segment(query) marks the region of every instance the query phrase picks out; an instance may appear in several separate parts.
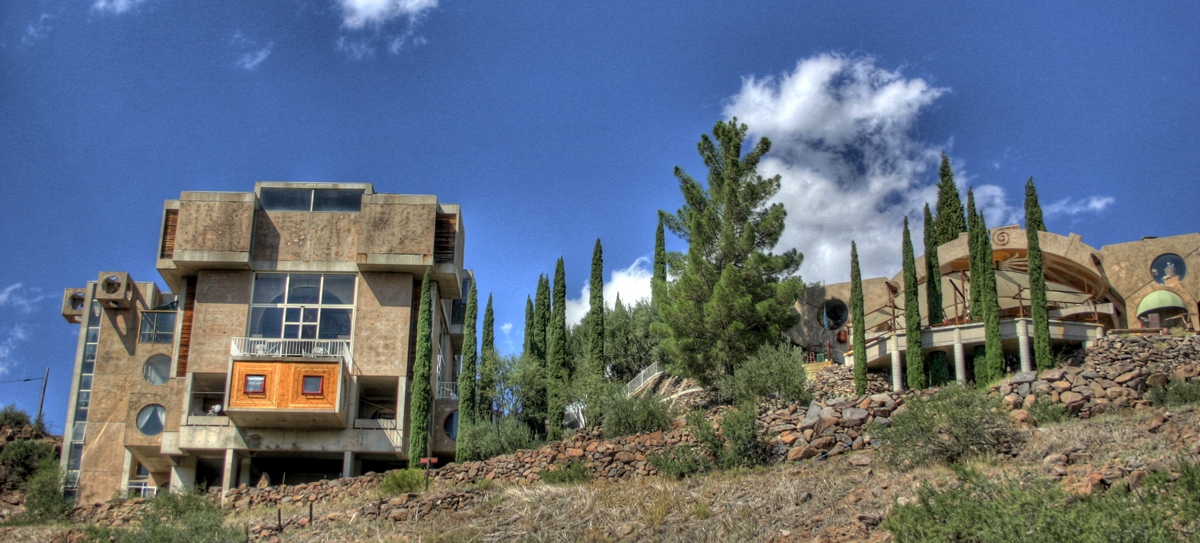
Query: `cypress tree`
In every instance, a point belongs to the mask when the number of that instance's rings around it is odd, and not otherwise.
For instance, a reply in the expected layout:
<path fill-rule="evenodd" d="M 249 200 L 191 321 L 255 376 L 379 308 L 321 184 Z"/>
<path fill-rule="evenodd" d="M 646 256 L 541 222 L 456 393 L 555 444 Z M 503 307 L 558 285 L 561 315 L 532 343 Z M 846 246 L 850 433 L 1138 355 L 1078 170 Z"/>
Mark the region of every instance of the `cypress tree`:
<path fill-rule="evenodd" d="M 983 320 L 981 297 L 981 280 L 976 275 L 981 273 L 980 268 L 981 264 L 979 255 L 982 249 L 982 243 L 979 234 L 979 215 L 977 214 L 972 189 L 968 189 L 968 229 L 970 285 L 969 292 L 969 310 L 972 322 L 979 322 Z"/>
<path fill-rule="evenodd" d="M 1055 362 L 1050 342 L 1047 290 L 1042 253 L 1040 247 L 1039 232 L 1045 230 L 1040 206 L 1032 176 L 1026 186 L 1025 212 L 1026 221 L 1028 274 L 1030 287 L 1030 303 L 1034 336 L 1033 355 L 1038 369 L 1043 370 L 1052 368 Z"/>
<path fill-rule="evenodd" d="M 598 375 L 603 375 L 605 363 L 604 352 L 605 328 L 604 318 L 605 310 L 603 300 L 603 256 L 601 242 L 598 238 L 594 246 L 590 282 L 590 298 L 589 321 L 590 343 L 589 347 L 590 371 Z"/>
<path fill-rule="evenodd" d="M 867 388 L 867 371 L 865 331 L 865 314 L 863 290 L 856 245 L 852 240 L 851 251 L 851 298 L 853 342 L 854 378 L 856 394 L 860 396 L 866 394 Z"/>
<path fill-rule="evenodd" d="M 553 301 L 550 321 L 548 325 L 548 344 L 546 381 L 547 397 L 547 419 L 546 424 L 548 439 L 561 439 L 563 415 L 568 402 L 567 384 L 568 380 L 565 310 L 566 293 L 564 261 L 561 257 L 557 260 L 553 288 Z"/>
<path fill-rule="evenodd" d="M 937 226 L 935 234 L 938 246 L 956 238 L 960 234 L 968 231 L 964 216 L 962 202 L 953 175 L 948 156 L 943 152 L 939 172 L 938 194 L 936 220 Z"/>
<path fill-rule="evenodd" d="M 534 304 L 534 327 L 531 340 L 532 354 L 537 358 L 543 361 L 547 359 L 548 335 L 548 327 L 550 320 L 550 290 L 549 279 L 544 275 L 539 275 Z"/>
<path fill-rule="evenodd" d="M 477 388 L 478 420 L 486 421 L 492 418 L 495 389 L 499 368 L 499 360 L 494 347 L 494 317 L 492 296 L 490 292 L 484 314 L 481 346 L 480 369 Z"/>
<path fill-rule="evenodd" d="M 527 295 L 524 324 L 524 337 L 523 352 L 531 355 L 533 346 L 532 341 L 534 325 L 534 313 L 532 299 Z"/>
<path fill-rule="evenodd" d="M 657 292 L 666 281 L 667 277 L 666 271 L 667 267 L 666 260 L 667 258 L 665 246 L 664 221 L 660 215 L 656 230 L 654 256 L 652 278 L 652 304 L 658 305 L 658 296 Z"/>
<path fill-rule="evenodd" d="M 410 466 L 429 454 L 429 439 L 432 396 L 431 370 L 432 356 L 432 307 L 433 303 L 431 285 L 432 281 L 430 272 L 427 268 L 421 286 L 421 295 L 418 312 L 417 343 L 413 368 L 409 428 L 409 462 Z"/>
<path fill-rule="evenodd" d="M 981 301 L 983 305 L 985 328 L 985 353 L 986 379 L 981 382 L 986 384 L 997 381 L 1004 376 L 1005 371 L 999 317 L 1000 310 L 993 261 L 993 251 L 985 219 L 980 212 L 977 219 L 982 234 L 980 239 L 982 247 L 980 258 L 981 281 L 982 285 Z"/>
<path fill-rule="evenodd" d="M 903 259 L 905 319 L 906 343 L 905 361 L 907 373 L 907 382 L 910 389 L 923 389 L 926 385 L 926 379 L 922 346 L 916 264 L 907 216 L 905 217 L 903 232 Z"/>
<path fill-rule="evenodd" d="M 492 294 L 489 293 L 483 319 L 483 328 L 481 334 L 481 351 L 494 350 L 494 318 Z"/>
<path fill-rule="evenodd" d="M 947 353 L 943 351 L 934 351 L 930 353 L 929 366 L 929 381 L 930 386 L 941 386 L 949 382 L 949 363 Z"/>
<path fill-rule="evenodd" d="M 478 409 L 476 389 L 477 381 L 476 329 L 477 303 L 477 293 L 476 286 L 472 280 L 468 294 L 463 328 L 464 334 L 462 352 L 462 365 L 458 380 L 459 388 L 459 400 L 458 419 L 459 429 L 476 421 L 476 414 Z M 456 439 L 456 451 L 465 451 L 466 444 L 464 440 L 469 437 L 460 431 Z"/>
<path fill-rule="evenodd" d="M 925 247 L 926 294 L 927 310 L 928 316 L 927 321 L 930 326 L 943 322 L 945 318 L 942 303 L 943 299 L 941 289 L 940 263 L 937 249 L 940 244 L 935 232 L 936 225 L 930 211 L 929 204 L 924 205 L 924 218 L 923 235 Z"/>

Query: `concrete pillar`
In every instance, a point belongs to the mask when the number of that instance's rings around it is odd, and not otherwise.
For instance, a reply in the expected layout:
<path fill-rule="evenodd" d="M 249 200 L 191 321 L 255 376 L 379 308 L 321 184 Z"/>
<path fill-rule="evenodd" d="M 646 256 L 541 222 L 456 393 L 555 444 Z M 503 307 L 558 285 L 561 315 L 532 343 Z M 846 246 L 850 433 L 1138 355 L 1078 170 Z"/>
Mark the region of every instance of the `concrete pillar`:
<path fill-rule="evenodd" d="M 898 346 L 898 340 L 897 336 L 893 335 L 888 339 L 888 347 L 891 358 L 893 387 L 894 391 L 903 391 L 902 369 L 900 353 Z"/>
<path fill-rule="evenodd" d="M 222 501 L 226 494 L 233 486 L 233 482 L 237 465 L 236 462 L 237 455 L 235 450 L 231 449 L 226 449 L 224 458 L 222 480 Z"/>
<path fill-rule="evenodd" d="M 119 487 L 121 495 L 126 496 L 128 495 L 129 476 L 133 471 L 135 462 L 133 455 L 128 449 L 124 449 L 123 472 L 120 482 Z"/>
<path fill-rule="evenodd" d="M 239 478 L 238 476 L 239 485 L 250 485 L 251 467 L 251 458 L 248 456 L 242 458 L 240 463 Z"/>
<path fill-rule="evenodd" d="M 345 451 L 343 455 L 343 459 L 342 478 L 353 477 L 354 456 L 352 451 Z"/>
<path fill-rule="evenodd" d="M 196 464 L 196 458 L 189 456 L 179 460 L 176 465 L 171 468 L 170 475 L 170 490 L 175 493 L 180 493 L 187 492 L 195 486 Z"/>
<path fill-rule="evenodd" d="M 1032 371 L 1032 367 L 1029 340 L 1029 330 L 1028 321 L 1022 318 L 1016 321 L 1020 368 L 1022 372 L 1028 372 Z"/>
<path fill-rule="evenodd" d="M 953 349 L 956 379 L 959 384 L 966 384 L 966 371 L 964 349 L 962 338 L 961 329 L 956 327 L 954 330 L 954 344 Z"/>

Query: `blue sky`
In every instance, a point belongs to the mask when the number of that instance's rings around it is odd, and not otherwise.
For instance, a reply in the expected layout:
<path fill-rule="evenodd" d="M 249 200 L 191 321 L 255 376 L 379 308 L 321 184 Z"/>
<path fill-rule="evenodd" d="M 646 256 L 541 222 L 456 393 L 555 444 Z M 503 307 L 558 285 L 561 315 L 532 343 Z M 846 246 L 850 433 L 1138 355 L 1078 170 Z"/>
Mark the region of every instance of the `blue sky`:
<path fill-rule="evenodd" d="M 900 224 L 906 213 L 919 224 L 921 205 L 932 198 L 939 153 L 950 153 L 961 184 L 975 187 L 992 226 L 1020 221 L 1023 183 L 1034 175 L 1051 230 L 1079 232 L 1092 246 L 1200 230 L 1195 207 L 1200 195 L 1200 4 L 1193 2 L 1116 3 L 804 2 L 566 3 L 429 0 L 309 0 L 252 2 L 160 0 L 27 0 L 0 3 L 0 164 L 7 211 L 0 225 L 6 251 L 0 267 L 0 402 L 35 411 L 40 383 L 3 383 L 52 369 L 46 417 L 61 430 L 77 330 L 58 316 L 62 288 L 80 286 L 103 270 L 128 270 L 136 280 L 159 280 L 153 262 L 162 202 L 188 190 L 249 191 L 257 180 L 372 182 L 381 193 L 429 193 L 462 206 L 468 234 L 466 257 L 484 293 L 495 294 L 499 348 L 519 351 L 525 298 L 562 255 L 572 298 L 580 299 L 596 237 L 604 243 L 608 298 L 645 296 L 657 210 L 680 206 L 674 166 L 704 178 L 695 143 L 720 119 L 736 116 L 775 145 L 761 171 L 781 175 L 790 225 L 780 245 L 806 253 L 801 275 L 807 281 L 846 281 L 849 239 L 858 240 L 866 275 L 891 275 L 899 268 Z"/>

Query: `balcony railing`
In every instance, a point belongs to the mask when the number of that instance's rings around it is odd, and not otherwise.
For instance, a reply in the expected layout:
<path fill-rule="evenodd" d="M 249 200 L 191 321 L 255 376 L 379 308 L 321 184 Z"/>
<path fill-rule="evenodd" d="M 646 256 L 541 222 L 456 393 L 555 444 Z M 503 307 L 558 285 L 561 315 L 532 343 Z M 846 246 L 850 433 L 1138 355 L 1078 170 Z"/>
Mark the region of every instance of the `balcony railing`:
<path fill-rule="evenodd" d="M 436 399 L 458 399 L 459 395 L 459 388 L 457 382 L 447 382 L 441 381 L 437 383 L 436 394 Z"/>
<path fill-rule="evenodd" d="M 351 374 L 358 373 L 352 357 L 351 342 L 347 340 L 313 339 L 290 339 L 234 337 L 231 343 L 231 355 L 235 357 L 299 357 L 303 358 L 320 357 L 332 357 L 341 358 L 346 366 L 346 370 Z"/>

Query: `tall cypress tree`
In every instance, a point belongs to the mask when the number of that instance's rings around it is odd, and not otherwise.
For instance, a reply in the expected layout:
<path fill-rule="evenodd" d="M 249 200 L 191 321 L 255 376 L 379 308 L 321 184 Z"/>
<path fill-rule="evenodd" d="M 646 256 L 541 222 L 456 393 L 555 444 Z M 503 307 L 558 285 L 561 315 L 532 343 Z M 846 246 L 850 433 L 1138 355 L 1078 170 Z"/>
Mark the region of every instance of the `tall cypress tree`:
<path fill-rule="evenodd" d="M 985 219 L 980 212 L 977 218 L 978 228 L 982 233 L 979 239 L 982 247 L 980 261 L 981 302 L 983 306 L 985 329 L 985 379 L 981 380 L 985 384 L 1000 380 L 1005 372 L 999 317 L 1000 310 L 993 261 L 993 251 Z"/>
<path fill-rule="evenodd" d="M 1038 369 L 1051 369 L 1055 363 L 1050 342 L 1047 291 L 1043 259 L 1040 247 L 1039 232 L 1045 230 L 1042 214 L 1032 176 L 1026 184 L 1025 214 L 1026 221 L 1028 274 L 1030 286 L 1030 300 L 1034 338 L 1034 358 Z"/>
<path fill-rule="evenodd" d="M 547 357 L 548 326 L 550 321 L 550 290 L 549 279 L 544 275 L 539 275 L 534 304 L 534 327 L 531 340 L 532 354 L 540 360 L 545 361 Z"/>
<path fill-rule="evenodd" d="M 459 388 L 459 400 L 458 419 L 459 429 L 475 421 L 478 408 L 476 404 L 478 397 L 476 393 L 477 379 L 476 330 L 477 302 L 477 293 L 476 286 L 472 280 L 468 293 L 463 329 L 464 336 L 462 350 L 462 365 L 458 380 Z M 459 432 L 456 441 L 456 451 L 464 451 L 468 445 L 465 440 L 470 438 L 466 433 Z M 464 460 L 465 456 L 459 459 Z"/>
<path fill-rule="evenodd" d="M 563 415 L 568 402 L 568 380 L 565 311 L 566 294 L 564 262 L 561 257 L 557 260 L 553 288 L 553 300 L 550 321 L 548 327 L 548 344 L 546 381 L 547 397 L 547 419 L 546 424 L 548 439 L 561 439 Z"/>
<path fill-rule="evenodd" d="M 907 382 L 910 389 L 925 389 L 926 381 L 922 343 L 919 304 L 919 295 L 914 250 L 910 233 L 908 220 L 905 216 L 903 232 L 903 259 L 905 320 L 906 340 L 907 344 L 905 356 L 906 362 Z"/>
<path fill-rule="evenodd" d="M 867 369 L 865 331 L 865 313 L 863 289 L 856 245 L 852 240 L 851 251 L 851 300 L 853 343 L 854 377 L 856 395 L 860 396 L 866 394 L 867 388 Z"/>
<path fill-rule="evenodd" d="M 967 225 L 964 219 L 962 202 L 953 175 L 948 156 L 943 152 L 939 172 L 939 177 L 936 222 L 937 224 L 936 233 L 938 245 L 954 240 L 960 234 L 967 231 Z"/>
<path fill-rule="evenodd" d="M 937 249 L 940 244 L 935 233 L 936 224 L 927 203 L 924 207 L 924 219 L 923 234 L 925 249 L 926 295 L 928 322 L 930 326 L 941 323 L 945 318 L 942 303 L 943 299 L 941 289 L 940 263 Z"/>
<path fill-rule="evenodd" d="M 604 345 L 605 337 L 605 327 L 604 318 L 605 310 L 603 300 L 603 255 L 601 242 L 599 238 L 595 242 L 592 261 L 590 281 L 589 338 L 590 342 L 589 347 L 590 371 L 599 375 L 603 375 L 605 363 Z"/>
<path fill-rule="evenodd" d="M 492 417 L 495 388 L 499 370 L 499 360 L 494 347 L 494 316 L 492 296 L 490 292 L 484 314 L 481 346 L 480 369 L 477 388 L 478 420 L 489 421 Z"/>
<path fill-rule="evenodd" d="M 532 340 L 534 327 L 534 310 L 531 298 L 527 295 L 524 321 L 525 325 L 523 352 L 527 354 L 532 354 L 533 344 Z"/>
<path fill-rule="evenodd" d="M 667 266 L 666 262 L 667 258 L 665 245 L 664 223 L 660 213 L 660 215 L 656 230 L 654 256 L 652 278 L 652 304 L 657 305 L 659 300 L 657 292 L 662 286 L 666 282 L 667 276 L 666 270 Z"/>
<path fill-rule="evenodd" d="M 409 465 L 413 465 L 421 458 L 429 455 L 429 441 L 432 394 L 431 372 L 432 354 L 432 307 L 433 303 L 431 286 L 432 282 L 430 272 L 427 268 L 422 283 L 418 314 L 417 341 L 413 370 L 409 425 Z"/>
<path fill-rule="evenodd" d="M 979 216 L 976 210 L 972 188 L 968 190 L 968 233 L 970 282 L 969 295 L 969 309 L 972 322 L 981 322 L 983 318 L 981 299 L 981 293 L 982 279 L 976 277 L 980 272 L 980 255 L 982 248 L 980 237 Z"/>

